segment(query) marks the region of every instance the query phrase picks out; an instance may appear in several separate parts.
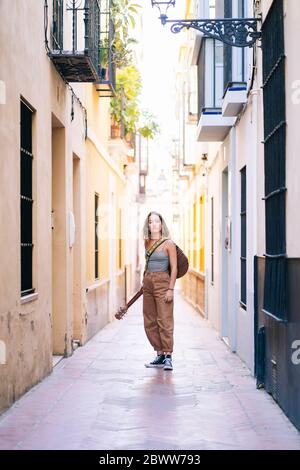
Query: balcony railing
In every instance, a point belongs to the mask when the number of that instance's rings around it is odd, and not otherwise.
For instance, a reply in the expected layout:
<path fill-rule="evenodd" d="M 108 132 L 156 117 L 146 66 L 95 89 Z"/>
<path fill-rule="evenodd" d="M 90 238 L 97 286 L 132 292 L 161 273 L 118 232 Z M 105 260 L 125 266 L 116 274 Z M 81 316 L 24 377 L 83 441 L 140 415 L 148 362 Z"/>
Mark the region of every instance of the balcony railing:
<path fill-rule="evenodd" d="M 53 0 L 53 13 L 51 37 L 51 48 L 48 53 L 59 73 L 69 82 L 92 82 L 97 84 L 105 82 L 106 89 L 113 89 L 114 76 L 111 46 L 113 38 L 113 28 L 110 18 L 111 4 L 111 0 L 68 0 L 64 3 L 63 0 Z M 106 21 L 102 20 L 106 17 Z"/>
<path fill-rule="evenodd" d="M 113 96 L 115 92 L 115 84 L 116 80 L 113 53 L 113 47 L 112 47 L 114 36 L 114 26 L 111 17 L 111 4 L 112 0 L 100 0 L 100 62 L 99 66 L 100 70 L 100 79 L 98 83 L 97 91 L 99 92 L 100 96 L 107 97 Z"/>

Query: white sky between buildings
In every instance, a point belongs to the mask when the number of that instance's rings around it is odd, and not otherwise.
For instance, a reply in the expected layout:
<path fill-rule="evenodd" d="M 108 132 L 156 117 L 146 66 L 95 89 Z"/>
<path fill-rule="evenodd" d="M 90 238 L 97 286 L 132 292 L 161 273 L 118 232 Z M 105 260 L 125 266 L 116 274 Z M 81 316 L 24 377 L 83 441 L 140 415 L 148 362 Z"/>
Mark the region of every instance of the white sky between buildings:
<path fill-rule="evenodd" d="M 172 232 L 173 227 L 172 208 L 172 196 L 171 192 L 160 193 L 159 177 L 163 168 L 166 179 L 166 188 L 171 191 L 172 185 L 172 175 L 171 164 L 172 138 L 178 137 L 178 124 L 175 113 L 176 98 L 175 94 L 176 76 L 179 53 L 179 46 L 182 40 L 182 35 L 171 33 L 169 23 L 163 27 L 158 17 L 160 10 L 151 7 L 151 0 L 142 0 L 138 3 L 142 6 L 142 30 L 137 33 L 137 38 L 140 43 L 142 54 L 142 59 L 138 66 L 142 76 L 143 90 L 141 96 L 141 106 L 155 115 L 160 126 L 161 132 L 150 144 L 149 150 L 149 172 L 146 183 L 147 192 L 153 190 L 147 198 L 147 204 L 143 206 L 142 220 L 149 211 L 154 210 L 162 214 Z M 177 0 L 178 7 L 168 9 L 169 18 L 183 18 L 184 0 Z"/>
<path fill-rule="evenodd" d="M 175 34 L 170 31 L 170 25 L 162 26 L 158 18 L 159 14 L 158 8 L 151 8 L 151 0 L 144 0 L 140 3 L 143 7 L 143 28 L 141 41 L 143 50 L 143 60 L 140 69 L 142 75 L 143 87 L 143 92 L 141 98 L 142 106 L 148 109 L 156 115 L 159 121 L 161 129 L 161 138 L 166 139 L 170 138 L 176 133 L 175 108 L 175 82 L 180 40 L 180 34 Z M 170 7 L 168 11 L 169 17 L 179 18 L 181 8 L 174 8 Z M 184 5 L 183 0 L 177 0 L 178 4 Z"/>

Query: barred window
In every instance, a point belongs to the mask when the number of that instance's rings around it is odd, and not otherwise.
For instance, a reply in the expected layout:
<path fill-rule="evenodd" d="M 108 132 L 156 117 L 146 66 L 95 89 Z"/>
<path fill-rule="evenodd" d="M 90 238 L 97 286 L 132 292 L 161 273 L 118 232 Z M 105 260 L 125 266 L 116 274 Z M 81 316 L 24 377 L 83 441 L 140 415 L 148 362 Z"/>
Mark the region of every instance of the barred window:
<path fill-rule="evenodd" d="M 100 38 L 99 43 L 100 47 L 99 62 L 99 69 L 100 83 L 97 89 L 100 93 L 100 96 L 107 96 L 105 97 L 113 96 L 116 85 L 116 66 L 121 68 L 124 58 L 117 49 L 114 44 L 115 32 L 115 26 L 112 20 L 112 0 L 100 0 L 99 3 L 100 7 L 99 24 L 99 32 Z"/>
<path fill-rule="evenodd" d="M 246 201 L 246 166 L 241 171 L 241 210 L 240 214 L 241 234 L 241 243 L 240 266 L 240 302 L 242 307 L 246 308 L 247 283 L 247 235 L 246 237 L 247 229 L 247 225 L 246 210 L 247 206 Z"/>
<path fill-rule="evenodd" d="M 63 50 L 63 0 L 53 0 L 53 11 L 52 34 L 52 46 L 53 50 Z"/>
<path fill-rule="evenodd" d="M 96 192 L 95 195 L 95 205 L 94 209 L 95 209 L 94 215 L 95 235 L 95 247 L 94 251 L 95 269 L 95 279 L 99 279 L 99 239 L 98 241 L 99 233 L 99 213 L 98 215 L 99 209 L 99 196 Z"/>
<path fill-rule="evenodd" d="M 20 152 L 20 219 L 21 241 L 21 296 L 27 295 L 34 292 L 33 283 L 32 261 L 33 255 L 33 232 L 32 228 L 33 220 L 33 206 L 32 173 L 32 163 L 33 159 L 32 146 L 32 111 L 25 103 L 21 101 L 20 138 L 21 145 Z"/>
<path fill-rule="evenodd" d="M 274 0 L 262 28 L 263 60 L 264 123 L 264 154 L 265 176 L 265 188 L 266 262 L 264 288 L 264 311 L 281 320 L 286 320 L 286 204 L 285 167 L 286 135 L 285 98 L 285 66 L 284 45 L 283 0 Z"/>

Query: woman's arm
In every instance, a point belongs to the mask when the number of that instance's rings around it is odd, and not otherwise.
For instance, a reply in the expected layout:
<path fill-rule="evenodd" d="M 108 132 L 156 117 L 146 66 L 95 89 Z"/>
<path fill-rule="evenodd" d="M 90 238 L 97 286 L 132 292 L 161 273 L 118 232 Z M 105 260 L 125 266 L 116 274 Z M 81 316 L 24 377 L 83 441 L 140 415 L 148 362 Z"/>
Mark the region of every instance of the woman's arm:
<path fill-rule="evenodd" d="M 171 272 L 170 273 L 170 280 L 169 287 L 170 289 L 174 289 L 175 284 L 177 276 L 177 258 L 176 247 L 175 243 L 171 240 L 169 240 L 166 245 L 166 248 L 169 255 Z"/>

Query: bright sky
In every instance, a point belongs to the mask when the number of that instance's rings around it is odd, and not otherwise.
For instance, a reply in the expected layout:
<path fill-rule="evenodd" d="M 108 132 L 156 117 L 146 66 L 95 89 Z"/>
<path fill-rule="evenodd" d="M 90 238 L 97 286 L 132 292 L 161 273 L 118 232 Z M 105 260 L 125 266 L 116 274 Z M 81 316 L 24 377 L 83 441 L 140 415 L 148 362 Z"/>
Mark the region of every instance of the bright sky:
<path fill-rule="evenodd" d="M 143 0 L 143 33 L 142 43 L 143 51 L 143 62 L 140 67 L 143 83 L 142 105 L 147 108 L 157 116 L 161 127 L 163 137 L 167 138 L 170 133 L 175 132 L 175 82 L 179 45 L 180 39 L 179 35 L 171 33 L 170 29 L 170 25 L 162 26 L 158 18 L 159 14 L 158 8 L 151 8 L 151 0 Z M 169 8 L 168 13 L 170 18 L 178 18 L 181 6 L 173 8 Z M 178 4 L 184 5 L 183 0 L 177 0 Z"/>
<path fill-rule="evenodd" d="M 170 25 L 163 26 L 158 18 L 160 10 L 151 7 L 151 0 L 139 0 L 143 7 L 143 22 L 142 37 L 140 38 L 142 53 L 142 62 L 138 65 L 142 76 L 143 88 L 141 99 L 142 107 L 147 109 L 156 116 L 162 132 L 154 141 L 150 141 L 149 154 L 149 173 L 147 177 L 147 189 L 153 189 L 154 195 L 159 188 L 158 182 L 163 168 L 167 181 L 167 187 L 171 190 L 171 180 L 172 176 L 170 151 L 172 137 L 177 136 L 178 123 L 175 118 L 175 84 L 179 53 L 179 45 L 183 38 L 180 34 L 175 34 L 170 31 Z M 170 227 L 172 226 L 171 210 L 172 204 L 171 194 L 166 194 L 166 200 L 160 196 L 149 202 L 149 207 L 145 208 L 146 212 L 150 210 L 159 210 L 165 217 Z M 182 9 L 186 3 L 182 0 L 177 0 L 178 7 L 168 9 L 169 19 L 183 17 Z"/>

